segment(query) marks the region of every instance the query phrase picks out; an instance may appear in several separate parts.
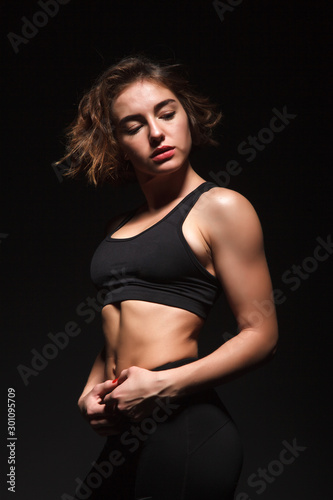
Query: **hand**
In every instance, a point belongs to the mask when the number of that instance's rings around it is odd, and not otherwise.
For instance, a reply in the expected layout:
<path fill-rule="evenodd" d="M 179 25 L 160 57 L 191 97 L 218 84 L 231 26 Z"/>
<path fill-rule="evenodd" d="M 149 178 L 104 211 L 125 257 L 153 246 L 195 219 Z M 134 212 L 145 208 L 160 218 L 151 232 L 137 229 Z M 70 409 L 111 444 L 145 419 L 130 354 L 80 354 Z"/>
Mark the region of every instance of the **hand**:
<path fill-rule="evenodd" d="M 153 371 L 148 370 L 134 366 L 122 371 L 116 382 L 112 384 L 112 392 L 108 391 L 109 393 L 104 396 L 103 401 L 107 407 L 115 408 L 129 420 L 137 421 L 141 420 L 152 412 L 156 405 L 155 399 L 158 395 L 157 387 L 158 383 L 158 373 Z"/>
<path fill-rule="evenodd" d="M 89 423 L 92 429 L 100 435 L 103 436 L 119 434 L 123 428 L 122 424 L 124 420 L 122 415 L 117 410 L 115 401 L 111 404 L 106 405 L 103 401 L 104 396 L 111 391 L 114 386 L 111 380 L 108 380 L 95 386 L 89 393 L 79 399 L 78 405 L 81 412 L 84 417 Z"/>

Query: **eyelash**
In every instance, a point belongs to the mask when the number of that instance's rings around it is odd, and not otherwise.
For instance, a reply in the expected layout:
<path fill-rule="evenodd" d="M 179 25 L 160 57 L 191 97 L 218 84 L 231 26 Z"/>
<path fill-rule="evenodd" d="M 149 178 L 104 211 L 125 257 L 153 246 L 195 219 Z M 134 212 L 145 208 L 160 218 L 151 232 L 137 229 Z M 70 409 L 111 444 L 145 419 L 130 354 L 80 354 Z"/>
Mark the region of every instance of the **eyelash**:
<path fill-rule="evenodd" d="M 169 113 L 167 113 L 161 116 L 161 118 L 166 119 L 164 120 L 169 120 L 173 118 L 175 114 L 175 111 Z"/>
<path fill-rule="evenodd" d="M 161 118 L 165 120 L 170 120 L 174 117 L 175 113 L 175 111 L 172 112 L 163 114 L 160 118 Z M 126 130 L 126 133 L 129 135 L 135 135 L 141 128 L 141 124 L 140 126 L 133 129 Z"/>

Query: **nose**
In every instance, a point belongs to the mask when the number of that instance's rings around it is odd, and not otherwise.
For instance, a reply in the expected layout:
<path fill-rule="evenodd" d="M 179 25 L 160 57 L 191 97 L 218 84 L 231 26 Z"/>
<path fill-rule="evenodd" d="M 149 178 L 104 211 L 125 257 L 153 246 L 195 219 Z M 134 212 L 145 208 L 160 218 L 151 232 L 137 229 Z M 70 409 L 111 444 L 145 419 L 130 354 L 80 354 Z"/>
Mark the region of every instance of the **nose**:
<path fill-rule="evenodd" d="M 152 143 L 159 142 L 164 139 L 164 134 L 160 126 L 157 122 L 156 120 L 152 120 L 149 124 L 149 139 Z"/>

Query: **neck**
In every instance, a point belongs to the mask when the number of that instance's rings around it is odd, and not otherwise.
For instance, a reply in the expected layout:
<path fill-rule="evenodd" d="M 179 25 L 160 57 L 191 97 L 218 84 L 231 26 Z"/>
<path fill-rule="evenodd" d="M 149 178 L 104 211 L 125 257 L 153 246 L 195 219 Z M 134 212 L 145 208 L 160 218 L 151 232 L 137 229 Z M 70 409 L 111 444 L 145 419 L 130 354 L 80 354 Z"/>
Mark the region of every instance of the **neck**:
<path fill-rule="evenodd" d="M 148 210 L 152 212 L 160 209 L 164 207 L 178 199 L 182 199 L 189 193 L 205 181 L 205 180 L 194 171 L 189 163 L 184 168 L 172 173 L 153 176 L 149 178 L 145 177 L 145 178 L 138 173 L 137 177 L 142 191 L 146 199 Z"/>

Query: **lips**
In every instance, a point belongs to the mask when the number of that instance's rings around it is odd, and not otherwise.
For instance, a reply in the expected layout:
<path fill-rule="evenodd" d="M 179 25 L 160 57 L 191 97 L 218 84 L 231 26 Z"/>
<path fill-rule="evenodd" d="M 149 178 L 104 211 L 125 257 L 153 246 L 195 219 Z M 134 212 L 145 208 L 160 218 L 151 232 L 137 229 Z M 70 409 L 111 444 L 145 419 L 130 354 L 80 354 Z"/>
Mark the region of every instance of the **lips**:
<path fill-rule="evenodd" d="M 154 151 L 151 156 L 150 156 L 153 160 L 158 161 L 170 158 L 173 156 L 175 148 L 170 146 L 161 146 Z"/>

